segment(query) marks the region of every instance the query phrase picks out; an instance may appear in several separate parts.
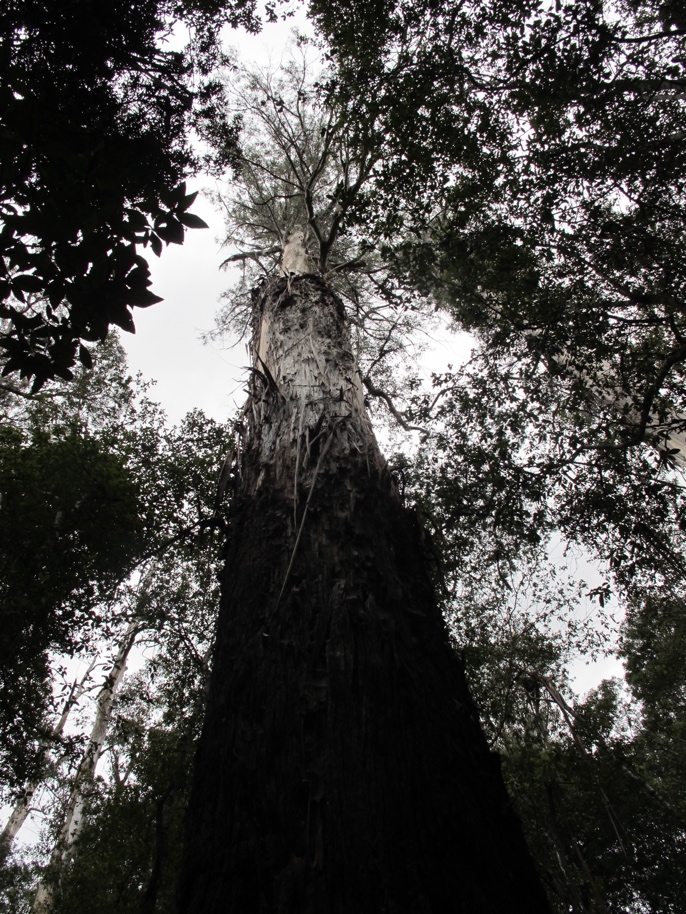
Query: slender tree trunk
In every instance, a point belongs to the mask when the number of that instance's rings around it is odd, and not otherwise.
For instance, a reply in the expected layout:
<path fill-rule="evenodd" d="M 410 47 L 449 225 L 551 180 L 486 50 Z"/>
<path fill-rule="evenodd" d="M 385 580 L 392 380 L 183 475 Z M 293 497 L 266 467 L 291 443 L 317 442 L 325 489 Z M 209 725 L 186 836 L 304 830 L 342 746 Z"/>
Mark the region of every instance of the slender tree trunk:
<path fill-rule="evenodd" d="M 125 633 L 114 661 L 97 699 L 96 714 L 90 737 L 74 779 L 62 826 L 48 865 L 48 877 L 39 884 L 32 908 L 33 914 L 46 914 L 52 909 L 54 894 L 52 880 L 68 861 L 71 849 L 78 837 L 83 823 L 83 809 L 88 785 L 92 783 L 108 731 L 115 692 L 123 677 L 129 653 L 140 630 L 140 623 L 132 622 Z"/>
<path fill-rule="evenodd" d="M 342 304 L 319 278 L 309 275 L 271 279 L 256 296 L 252 376 L 244 420 L 244 447 L 231 518 L 215 657 L 206 721 L 198 753 L 188 819 L 186 856 L 181 883 L 182 914 L 446 914 L 538 914 L 549 910 L 504 788 L 497 756 L 489 752 L 457 657 L 434 599 L 415 515 L 401 506 L 370 426 L 348 339 Z"/>
<path fill-rule="evenodd" d="M 10 851 L 16 836 L 31 812 L 31 803 L 36 792 L 43 780 L 36 780 L 25 785 L 22 795 L 13 809 L 0 835 L 0 859 Z M 60 737 L 66 725 L 69 715 L 85 690 L 86 685 L 94 666 L 94 660 L 80 682 L 75 681 L 64 704 L 60 717 L 50 733 L 50 737 L 43 747 L 43 766 L 47 765 L 49 755 L 48 750 L 49 745 Z"/>

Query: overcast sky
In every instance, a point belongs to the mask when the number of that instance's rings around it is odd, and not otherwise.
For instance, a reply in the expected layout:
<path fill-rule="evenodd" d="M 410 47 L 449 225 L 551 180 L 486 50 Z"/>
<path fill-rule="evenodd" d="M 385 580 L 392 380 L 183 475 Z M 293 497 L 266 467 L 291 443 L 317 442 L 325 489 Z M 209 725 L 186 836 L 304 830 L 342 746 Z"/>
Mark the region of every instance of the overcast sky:
<path fill-rule="evenodd" d="M 150 257 L 154 292 L 164 298 L 163 302 L 146 309 L 135 308 L 136 335 L 120 334 L 133 371 L 140 371 L 149 379 L 156 379 L 157 385 L 151 396 L 162 404 L 172 422 L 176 422 L 191 409 L 198 407 L 219 421 L 225 420 L 242 400 L 240 368 L 248 363 L 244 347 L 222 352 L 212 345 L 203 345 L 200 339 L 202 332 L 212 329 L 220 295 L 230 282 L 230 277 L 218 268 L 225 254 L 220 251 L 222 220 L 206 200 L 199 197 L 192 209 L 210 225 L 209 229 L 187 231 L 184 245 L 169 245 L 160 258 Z M 189 182 L 189 190 L 199 189 Z"/>

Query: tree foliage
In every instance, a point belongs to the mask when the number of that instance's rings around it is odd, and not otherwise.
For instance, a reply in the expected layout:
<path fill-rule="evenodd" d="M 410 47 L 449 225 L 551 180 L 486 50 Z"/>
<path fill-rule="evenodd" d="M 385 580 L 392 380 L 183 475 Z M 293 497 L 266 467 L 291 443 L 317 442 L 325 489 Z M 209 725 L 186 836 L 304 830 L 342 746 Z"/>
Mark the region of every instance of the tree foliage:
<path fill-rule="evenodd" d="M 1 651 L 2 779 L 15 788 L 34 776 L 41 763 L 46 739 L 50 740 L 51 658 L 86 653 L 120 624 L 121 614 L 116 609 L 119 590 L 142 561 L 179 539 L 193 538 L 212 514 L 217 475 L 227 431 L 198 412 L 190 414 L 178 428 L 167 428 L 158 406 L 149 400 L 128 375 L 121 346 L 113 339 L 100 346 L 101 356 L 93 372 L 83 370 L 74 384 L 49 387 L 32 399 L 15 397 L 15 406 L 5 403 L 9 418 L 0 435 L 0 543 L 5 571 L 0 592 L 5 636 Z"/>
<path fill-rule="evenodd" d="M 2 673 L 2 714 L 5 745 L 20 746 L 35 729 L 24 716 L 36 705 L 29 698 L 35 690 L 43 690 L 49 648 L 66 653 L 77 649 L 94 608 L 118 582 L 119 578 L 140 549 L 141 525 L 137 509 L 136 486 L 121 460 L 75 430 L 52 437 L 37 432 L 26 445 L 10 429 L 2 435 L 0 470 L 2 500 L 0 537 L 4 570 L 0 600 L 4 632 L 0 662 Z"/>
<path fill-rule="evenodd" d="M 396 268 L 399 281 L 421 291 L 477 337 L 472 363 L 434 379 L 434 390 L 416 398 L 411 421 L 432 429 L 415 460 L 397 459 L 398 474 L 419 498 L 437 566 L 483 712 L 504 758 L 505 770 L 551 894 L 560 911 L 678 910 L 683 892 L 679 867 L 683 808 L 669 772 L 684 759 L 680 736 L 671 723 L 683 711 L 678 682 L 672 682 L 652 712 L 641 682 L 659 684 L 673 667 L 656 656 L 677 647 L 684 593 L 682 452 L 684 404 L 683 289 L 685 21 L 675 5 L 641 2 L 549 4 L 498 0 L 487 3 L 313 4 L 337 67 L 328 87 L 333 96 L 375 118 L 384 151 L 369 187 L 359 230 Z M 533 668 L 526 673 L 502 630 L 510 612 L 495 614 L 483 583 L 499 582 L 506 598 L 512 570 L 544 546 L 554 531 L 605 559 L 608 576 L 594 594 L 602 609 L 613 586 L 631 601 L 624 639 L 633 724 L 623 728 L 625 698 L 612 683 L 565 711 L 546 687 L 566 689 L 556 637 L 524 638 L 518 649 Z"/>
<path fill-rule="evenodd" d="M 186 193 L 185 177 L 197 171 L 201 161 L 191 142 L 191 131 L 213 138 L 215 167 L 222 167 L 235 152 L 236 127 L 223 116 L 221 87 L 213 74 L 224 59 L 218 36 L 224 24 L 258 29 L 252 0 L 140 0 L 96 6 L 89 0 L 57 5 L 37 0 L 9 0 L 0 14 L 0 91 L 2 115 L 0 134 L 0 293 L 1 343 L 9 357 L 2 370 L 33 377 L 36 391 L 49 377 L 71 378 L 76 357 L 88 366 L 91 357 L 85 343 L 104 339 L 111 324 L 133 333 L 132 308 L 150 306 L 161 299 L 150 291 L 149 266 L 139 249 L 149 247 L 159 256 L 165 243 L 182 244 L 186 228 L 203 227 L 204 223 L 189 211 L 195 195 Z M 188 30 L 189 40 L 181 50 L 173 50 L 169 42 L 174 31 Z"/>
<path fill-rule="evenodd" d="M 484 4 L 377 4 L 363 14 L 355 2 L 314 7 L 337 65 L 329 87 L 334 96 L 374 117 L 384 150 L 366 195 L 366 208 L 358 229 L 382 249 L 402 281 L 432 297 L 461 327 L 477 334 L 482 371 L 440 381 L 423 406 L 439 403 L 438 416 L 457 420 L 438 445 L 451 469 L 446 471 L 465 496 L 475 491 L 456 467 L 466 456 L 472 469 L 492 467 L 507 515 L 522 511 L 518 493 L 527 492 L 532 517 L 541 522 L 544 514 L 586 543 L 598 539 L 625 588 L 640 564 L 652 563 L 653 573 L 683 579 L 679 549 L 682 514 L 680 487 L 670 467 L 680 465 L 684 411 L 683 284 L 683 192 L 685 35 L 671 6 L 654 3 L 542 3 L 497 0 Z M 465 443 L 460 416 L 464 409 L 482 425 L 471 443 Z M 494 520 L 478 502 L 464 512 Z M 546 498 L 550 488 L 561 496 L 557 503 Z"/>
<path fill-rule="evenodd" d="M 139 646 L 149 656 L 140 669 L 129 677 L 117 698 L 105 756 L 99 777 L 87 797 L 87 822 L 76 846 L 73 864 L 60 875 L 60 891 L 54 911 L 110 911 L 173 911 L 192 756 L 203 715 L 218 594 L 216 550 L 180 543 L 169 549 L 151 568 Z"/>

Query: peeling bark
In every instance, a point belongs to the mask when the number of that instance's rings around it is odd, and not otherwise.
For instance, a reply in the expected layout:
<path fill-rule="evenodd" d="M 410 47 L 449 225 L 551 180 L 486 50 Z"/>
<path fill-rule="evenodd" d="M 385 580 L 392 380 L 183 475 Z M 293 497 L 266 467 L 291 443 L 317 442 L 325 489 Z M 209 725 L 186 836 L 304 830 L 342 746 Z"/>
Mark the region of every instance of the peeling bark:
<path fill-rule="evenodd" d="M 183 914 L 439 914 L 542 914 L 549 910 L 503 785 L 497 756 L 489 752 L 461 667 L 436 604 L 426 568 L 416 516 L 401 505 L 367 418 L 341 303 L 316 275 L 271 279 L 255 297 L 253 363 L 237 492 L 233 500 L 216 647 L 206 720 L 198 752 L 189 811 L 180 909 Z"/>

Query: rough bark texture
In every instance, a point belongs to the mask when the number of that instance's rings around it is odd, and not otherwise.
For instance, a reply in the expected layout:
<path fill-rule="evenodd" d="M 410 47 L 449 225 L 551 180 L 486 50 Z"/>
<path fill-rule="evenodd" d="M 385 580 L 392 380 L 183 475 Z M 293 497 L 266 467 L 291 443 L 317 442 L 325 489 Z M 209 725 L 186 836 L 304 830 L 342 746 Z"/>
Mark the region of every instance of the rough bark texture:
<path fill-rule="evenodd" d="M 190 805 L 180 907 L 183 914 L 382 914 L 548 912 L 548 908 L 503 786 L 498 760 L 487 748 L 461 669 L 433 597 L 416 519 L 400 503 L 366 416 L 341 304 L 317 276 L 271 279 L 256 300 L 253 375 L 244 420 L 244 447 L 230 530 L 212 683 Z"/>

